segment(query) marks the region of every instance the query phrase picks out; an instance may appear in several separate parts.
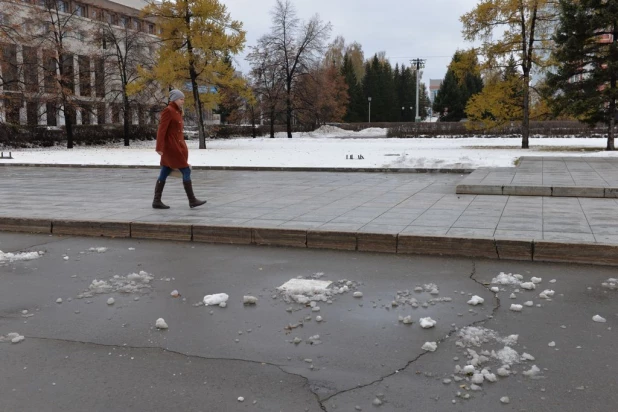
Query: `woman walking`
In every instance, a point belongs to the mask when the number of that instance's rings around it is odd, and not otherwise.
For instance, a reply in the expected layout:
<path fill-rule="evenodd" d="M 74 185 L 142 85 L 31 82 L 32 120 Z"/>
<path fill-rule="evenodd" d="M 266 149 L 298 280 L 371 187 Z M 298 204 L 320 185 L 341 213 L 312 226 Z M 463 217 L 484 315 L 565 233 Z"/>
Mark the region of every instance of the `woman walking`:
<path fill-rule="evenodd" d="M 170 92 L 170 103 L 162 112 L 157 135 L 156 148 L 157 153 L 161 156 L 161 167 L 160 174 L 156 183 L 153 203 L 152 207 L 156 209 L 169 209 L 170 207 L 164 204 L 161 199 L 166 180 L 174 168 L 178 169 L 182 174 L 184 188 L 188 198 L 190 207 L 192 208 L 203 205 L 206 201 L 197 200 L 193 192 L 191 177 L 191 169 L 188 163 L 188 148 L 184 140 L 182 110 L 184 104 L 185 96 L 180 90 L 175 89 Z"/>

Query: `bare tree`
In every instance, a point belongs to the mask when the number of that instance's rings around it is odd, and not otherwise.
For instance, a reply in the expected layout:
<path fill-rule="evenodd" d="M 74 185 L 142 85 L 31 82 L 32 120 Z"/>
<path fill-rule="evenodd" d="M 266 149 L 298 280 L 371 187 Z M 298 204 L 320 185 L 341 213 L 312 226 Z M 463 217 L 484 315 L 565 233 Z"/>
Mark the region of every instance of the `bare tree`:
<path fill-rule="evenodd" d="M 110 20 L 99 24 L 93 33 L 96 41 L 101 44 L 103 49 L 101 55 L 104 60 L 109 87 L 106 95 L 110 96 L 112 100 L 121 100 L 123 111 L 123 129 L 124 145 L 129 147 L 129 129 L 131 122 L 131 108 L 148 100 L 147 91 L 153 92 L 152 88 L 145 87 L 143 82 L 140 86 L 141 91 L 135 94 L 131 93 L 131 87 L 137 84 L 141 79 L 139 68 L 151 69 L 154 64 L 154 50 L 157 40 L 151 38 L 146 34 L 140 31 L 139 22 L 135 22 L 133 28 L 123 22 L 118 26 L 113 25 Z"/>
<path fill-rule="evenodd" d="M 252 67 L 250 75 L 256 97 L 260 103 L 261 110 L 266 113 L 269 120 L 270 128 L 270 137 L 274 139 L 274 126 L 276 118 L 280 114 L 282 107 L 282 97 L 285 96 L 285 80 L 284 73 L 281 69 L 280 62 L 277 58 L 277 53 L 271 48 L 269 48 L 269 37 L 263 37 L 258 40 L 258 45 L 253 47 L 247 58 Z"/>
<path fill-rule="evenodd" d="M 290 0 L 278 0 L 272 14 L 272 24 L 271 33 L 266 36 L 266 47 L 270 49 L 279 62 L 285 81 L 286 103 L 286 121 L 288 138 L 292 138 L 293 94 L 299 76 L 308 72 L 313 65 L 322 58 L 325 50 L 325 45 L 330 35 L 331 24 L 322 22 L 319 16 L 315 15 L 306 23 L 297 18 L 296 12 Z"/>

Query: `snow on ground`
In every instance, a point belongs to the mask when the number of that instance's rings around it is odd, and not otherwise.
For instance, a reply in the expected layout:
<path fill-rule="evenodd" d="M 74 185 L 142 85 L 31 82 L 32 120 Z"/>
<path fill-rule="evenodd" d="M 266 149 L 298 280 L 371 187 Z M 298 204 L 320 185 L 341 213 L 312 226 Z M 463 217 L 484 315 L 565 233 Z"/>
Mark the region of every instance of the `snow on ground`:
<path fill-rule="evenodd" d="M 207 141 L 207 150 L 198 150 L 198 140 L 187 141 L 190 151 L 189 163 L 196 166 L 294 167 L 369 168 L 458 168 L 503 167 L 513 166 L 514 162 L 522 156 L 618 156 L 618 152 L 605 152 L 606 139 L 546 138 L 531 138 L 529 150 L 520 149 L 521 140 L 517 138 L 440 138 L 392 139 L 386 138 L 386 129 L 370 128 L 355 133 L 329 126 L 325 126 L 313 132 L 295 134 L 292 139 L 285 138 L 285 134 L 277 134 L 275 139 L 267 138 L 241 138 Z M 126 148 L 120 143 L 90 147 L 77 147 L 68 151 L 63 145 L 50 148 L 22 149 L 12 150 L 14 160 L 1 160 L 5 163 L 60 164 L 157 166 L 160 158 L 155 152 L 155 141 L 132 142 L 132 146 Z M 353 160 L 345 158 L 353 154 Z M 358 155 L 362 155 L 365 159 L 358 159 Z"/>
<path fill-rule="evenodd" d="M 20 253 L 2 252 L 0 249 L 0 263 L 4 262 L 8 262 L 23 261 L 36 259 L 45 253 L 42 251 L 36 252 L 24 252 Z"/>
<path fill-rule="evenodd" d="M 141 270 L 139 273 L 134 273 L 124 276 L 116 275 L 107 280 L 93 280 L 88 289 L 77 296 L 79 299 L 91 297 L 97 294 L 104 294 L 117 292 L 124 293 L 141 293 L 145 292 L 151 288 L 150 282 L 154 279 L 153 275 Z"/>

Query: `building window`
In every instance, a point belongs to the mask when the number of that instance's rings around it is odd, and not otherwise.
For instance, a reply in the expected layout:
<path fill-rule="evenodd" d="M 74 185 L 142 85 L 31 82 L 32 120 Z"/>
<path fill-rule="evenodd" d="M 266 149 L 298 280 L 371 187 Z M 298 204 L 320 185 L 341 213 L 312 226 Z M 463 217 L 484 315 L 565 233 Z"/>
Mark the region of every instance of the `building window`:
<path fill-rule="evenodd" d="M 20 124 L 20 110 L 22 103 L 20 98 L 10 98 L 5 100 L 6 122 L 10 124 L 16 124 L 16 125 Z"/>
<path fill-rule="evenodd" d="M 106 112 L 105 103 L 99 103 L 97 106 L 97 122 L 100 126 L 101 125 L 106 123 Z"/>
<path fill-rule="evenodd" d="M 105 74 L 104 75 L 105 68 L 104 59 L 100 58 L 95 60 L 95 92 L 97 97 L 105 97 L 105 82 L 104 78 Z"/>
<path fill-rule="evenodd" d="M 58 0 L 57 3 L 57 7 L 58 11 L 67 13 L 69 9 L 68 7 L 68 3 L 67 2 L 62 0 Z"/>
<path fill-rule="evenodd" d="M 64 86 L 68 88 L 73 94 L 75 90 L 74 67 L 73 54 L 67 53 L 61 56 L 62 66 L 62 72 L 64 79 Z"/>
<path fill-rule="evenodd" d="M 120 112 L 121 112 L 119 104 L 113 104 L 111 105 L 112 113 L 111 123 L 114 124 L 120 123 Z"/>
<path fill-rule="evenodd" d="M 124 27 L 128 27 L 128 18 L 126 16 L 122 16 L 119 18 L 120 26 Z"/>
<path fill-rule="evenodd" d="M 13 44 L 0 44 L 0 66 L 2 71 L 4 87 L 4 91 L 17 91 L 18 89 L 19 75 L 17 61 L 17 46 Z"/>
<path fill-rule="evenodd" d="M 84 103 L 80 109 L 79 109 L 81 113 L 81 124 L 83 125 L 87 125 L 91 124 L 90 120 L 91 108 L 89 104 Z"/>
<path fill-rule="evenodd" d="M 132 21 L 133 25 L 133 29 L 137 31 L 140 31 L 141 29 L 141 24 L 139 20 L 133 19 Z"/>
<path fill-rule="evenodd" d="M 36 126 L 38 125 L 39 117 L 38 106 L 37 102 L 29 101 L 27 103 L 26 101 L 26 106 L 27 124 L 30 126 Z"/>
<path fill-rule="evenodd" d="M 46 104 L 47 124 L 49 126 L 57 126 L 57 109 L 55 103 L 51 102 Z"/>
<path fill-rule="evenodd" d="M 51 93 L 55 91 L 56 87 L 57 66 L 55 58 L 52 53 L 46 53 L 44 56 L 44 86 L 45 92 Z"/>
<path fill-rule="evenodd" d="M 149 24 L 148 27 L 148 32 L 149 34 L 153 34 L 155 33 L 155 29 L 154 24 Z"/>
<path fill-rule="evenodd" d="M 26 91 L 35 93 L 39 91 L 38 68 L 39 67 L 37 55 L 38 53 L 36 48 L 24 46 L 23 49 L 23 68 Z"/>
<path fill-rule="evenodd" d="M 75 15 L 82 17 L 87 17 L 87 13 L 86 6 L 79 4 L 75 4 Z"/>
<path fill-rule="evenodd" d="M 86 56 L 78 56 L 79 84 L 80 82 L 80 95 L 90 97 L 92 93 L 91 84 L 90 57 Z"/>

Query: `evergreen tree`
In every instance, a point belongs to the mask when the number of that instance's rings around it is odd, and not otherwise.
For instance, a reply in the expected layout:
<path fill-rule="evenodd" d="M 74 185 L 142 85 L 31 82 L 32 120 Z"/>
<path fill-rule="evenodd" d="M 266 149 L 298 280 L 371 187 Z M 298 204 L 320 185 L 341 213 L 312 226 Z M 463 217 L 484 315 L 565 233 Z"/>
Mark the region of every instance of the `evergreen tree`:
<path fill-rule="evenodd" d="M 343 59 L 343 64 L 341 69 L 341 73 L 345 80 L 348 89 L 349 101 L 347 110 L 344 119 L 347 122 L 361 122 L 365 121 L 365 99 L 362 88 L 356 75 L 354 67 L 348 54 L 346 53 Z"/>
<path fill-rule="evenodd" d="M 464 109 L 465 107 L 462 103 L 462 91 L 459 85 L 452 69 L 448 69 L 441 86 L 434 101 L 433 110 L 438 116 L 440 121 L 458 121 L 465 117 Z"/>
<path fill-rule="evenodd" d="M 618 2 L 603 0 L 581 0 L 577 2 L 560 0 L 560 22 L 554 38 L 556 46 L 554 57 L 559 63 L 556 73 L 548 73 L 547 84 L 554 93 L 553 107 L 557 113 L 565 113 L 575 115 L 582 121 L 592 125 L 602 121 L 608 125 L 608 133 L 607 150 L 615 150 L 614 141 L 618 93 Z"/>
<path fill-rule="evenodd" d="M 465 109 L 467 104 L 471 97 L 479 93 L 483 90 L 483 81 L 480 75 L 480 70 L 477 58 L 472 49 L 468 51 L 457 51 L 454 55 L 434 103 L 433 109 L 439 116 L 441 121 L 459 121 L 466 118 Z"/>

